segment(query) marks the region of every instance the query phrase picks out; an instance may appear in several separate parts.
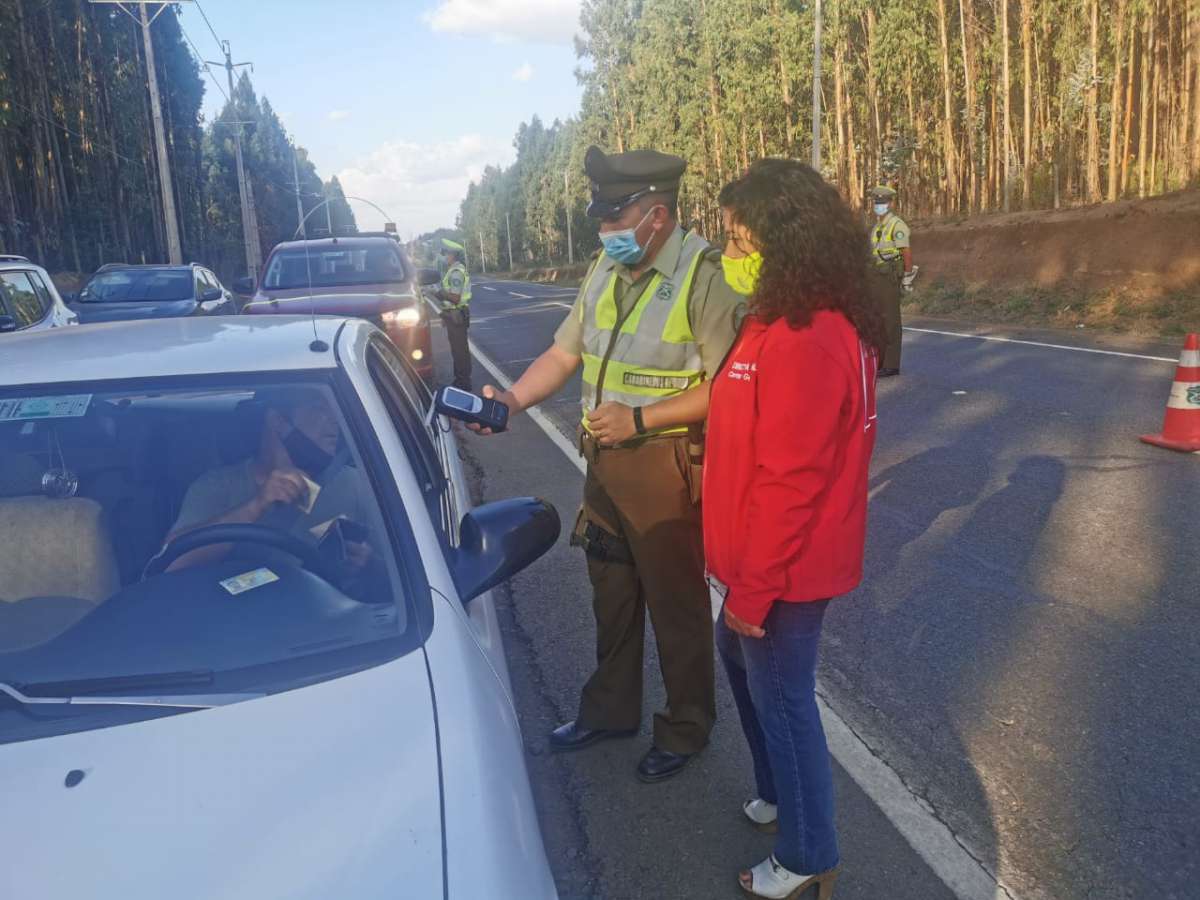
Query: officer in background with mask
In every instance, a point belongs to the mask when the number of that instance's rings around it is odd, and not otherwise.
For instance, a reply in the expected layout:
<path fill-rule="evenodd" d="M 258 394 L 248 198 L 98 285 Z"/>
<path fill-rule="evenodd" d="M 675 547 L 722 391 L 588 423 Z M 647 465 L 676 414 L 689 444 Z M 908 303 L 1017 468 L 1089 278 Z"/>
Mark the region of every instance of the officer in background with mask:
<path fill-rule="evenodd" d="M 902 339 L 901 296 L 903 291 L 910 290 L 916 274 L 910 247 L 910 227 L 892 210 L 897 192 L 890 187 L 879 185 L 872 190 L 873 209 L 876 221 L 871 233 L 872 261 L 879 276 L 877 290 L 881 303 L 888 335 L 888 344 L 878 372 L 879 377 L 898 376 L 900 368 Z"/>
<path fill-rule="evenodd" d="M 465 248 L 457 242 L 443 238 L 442 243 L 446 266 L 437 296 L 441 305 L 440 317 L 446 330 L 452 356 L 454 375 L 454 386 L 466 391 L 472 391 L 471 377 L 472 363 L 468 342 L 468 332 L 470 320 L 469 306 L 472 296 L 470 275 L 463 262 L 465 258 Z"/>
<path fill-rule="evenodd" d="M 745 302 L 725 281 L 720 250 L 677 224 L 677 194 L 686 161 L 650 149 L 610 155 L 593 146 L 584 158 L 593 196 L 587 214 L 599 220 L 603 251 L 594 258 L 573 307 L 555 335 L 554 344 L 533 362 L 508 392 L 483 389 L 518 413 L 557 393 L 583 365 L 581 451 L 587 462 L 583 508 L 571 542 L 586 552 L 597 629 L 596 668 L 583 689 L 577 717 L 551 733 L 550 748 L 557 751 L 578 750 L 603 739 L 635 735 L 641 721 L 644 624 L 647 608 L 653 622 L 668 705 L 654 716 L 653 743 L 636 770 L 642 781 L 658 781 L 676 774 L 706 745 L 715 717 L 711 602 L 705 578 L 699 500 L 702 427 L 708 393 L 688 390 L 713 377 L 735 337 Z M 671 417 L 657 416 L 651 404 L 678 397 Z"/>

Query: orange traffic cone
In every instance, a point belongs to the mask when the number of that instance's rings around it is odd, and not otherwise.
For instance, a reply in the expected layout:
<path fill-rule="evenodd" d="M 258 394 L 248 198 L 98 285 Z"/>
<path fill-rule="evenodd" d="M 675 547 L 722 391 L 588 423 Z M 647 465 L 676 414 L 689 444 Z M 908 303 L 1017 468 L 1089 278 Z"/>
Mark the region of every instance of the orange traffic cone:
<path fill-rule="evenodd" d="M 1187 335 L 1167 404 L 1163 428 L 1161 434 L 1140 436 L 1142 441 L 1161 447 L 1184 452 L 1200 452 L 1200 336 L 1196 332 Z"/>

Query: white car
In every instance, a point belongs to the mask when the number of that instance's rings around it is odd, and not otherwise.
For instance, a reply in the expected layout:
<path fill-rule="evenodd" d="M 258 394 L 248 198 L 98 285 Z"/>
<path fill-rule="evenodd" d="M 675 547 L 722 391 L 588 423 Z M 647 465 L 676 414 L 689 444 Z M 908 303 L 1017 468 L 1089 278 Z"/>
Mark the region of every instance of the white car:
<path fill-rule="evenodd" d="M 491 589 L 545 552 L 559 535 L 554 508 L 529 497 L 471 508 L 453 436 L 444 420 L 428 418 L 426 388 L 382 332 L 361 319 L 207 318 L 89 326 L 5 337 L 0 368 L 0 801 L 0 898 L 149 900 L 311 898 L 550 898 L 556 895 L 537 822 Z"/>
<path fill-rule="evenodd" d="M 77 324 L 77 317 L 66 305 L 46 271 L 23 256 L 0 254 L 0 334 L 30 330 L 40 330 Z"/>

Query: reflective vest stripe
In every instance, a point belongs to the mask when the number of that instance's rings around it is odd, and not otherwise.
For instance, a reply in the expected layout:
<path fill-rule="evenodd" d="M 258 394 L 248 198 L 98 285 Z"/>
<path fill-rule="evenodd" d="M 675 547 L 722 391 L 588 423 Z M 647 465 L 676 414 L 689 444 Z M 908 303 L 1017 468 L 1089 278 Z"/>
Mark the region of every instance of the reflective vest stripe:
<path fill-rule="evenodd" d="M 463 277 L 463 287 L 460 296 L 460 306 L 469 303 L 472 297 L 471 282 L 469 273 L 461 263 L 457 263 L 448 269 L 444 276 L 441 284 L 442 290 L 448 293 L 457 293 L 450 287 L 450 275 L 455 272 L 461 272 Z M 443 302 L 443 308 L 453 308 L 453 304 Z"/>

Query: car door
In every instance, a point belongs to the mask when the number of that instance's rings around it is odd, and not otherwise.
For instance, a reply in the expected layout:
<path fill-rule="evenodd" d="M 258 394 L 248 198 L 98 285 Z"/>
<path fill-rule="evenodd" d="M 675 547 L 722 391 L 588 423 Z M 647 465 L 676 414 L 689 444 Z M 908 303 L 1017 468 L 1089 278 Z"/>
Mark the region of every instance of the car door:
<path fill-rule="evenodd" d="M 17 270 L 0 272 L 0 292 L 3 296 L 3 314 L 12 318 L 15 323 L 15 330 L 19 331 L 52 326 L 53 324 L 49 319 L 50 305 L 43 300 L 32 280 L 30 272 Z"/>
<path fill-rule="evenodd" d="M 433 398 L 423 381 L 381 333 L 371 340 L 372 372 L 389 408 L 404 407 L 393 412 L 414 435 L 410 440 L 421 461 L 422 470 L 417 474 L 429 480 L 430 488 L 426 496 L 426 505 L 443 539 L 448 555 L 458 546 L 461 518 L 473 506 L 454 434 L 445 418 L 429 416 Z M 493 591 L 487 591 L 464 606 L 457 605 L 469 622 L 472 636 L 511 696 L 511 688 Z M 394 395 L 390 402 L 387 395 L 389 391 Z"/>

